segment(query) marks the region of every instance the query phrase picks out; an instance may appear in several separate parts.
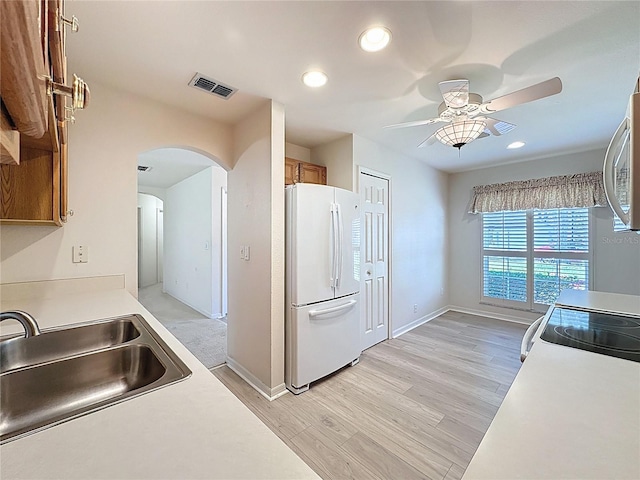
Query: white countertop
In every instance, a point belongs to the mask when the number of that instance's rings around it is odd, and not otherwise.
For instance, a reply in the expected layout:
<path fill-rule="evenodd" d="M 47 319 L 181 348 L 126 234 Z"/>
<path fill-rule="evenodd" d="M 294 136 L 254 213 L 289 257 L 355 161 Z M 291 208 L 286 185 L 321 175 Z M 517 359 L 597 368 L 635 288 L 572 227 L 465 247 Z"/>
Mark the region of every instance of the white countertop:
<path fill-rule="evenodd" d="M 549 343 L 539 339 L 539 332 L 538 337 L 464 475 L 463 480 L 482 479 L 629 479 L 640 480 L 640 363 Z M 601 310 L 640 314 L 640 297 L 592 292 L 562 296 L 562 304 L 595 308 Z M 538 331 L 544 330 L 545 320 Z"/>
<path fill-rule="evenodd" d="M 171 348 L 192 369 L 192 376 L 182 381 L 0 446 L 0 475 L 1 479 L 28 478 L 101 478 L 116 479 L 171 478 L 191 479 L 200 478 L 239 479 L 318 479 L 317 475 L 249 410 L 147 311 L 125 289 L 57 296 L 53 298 L 2 300 L 1 310 L 18 309 L 30 312 L 43 328 L 135 313 L 141 314 Z"/>
<path fill-rule="evenodd" d="M 633 315 L 640 315 L 640 296 L 610 293 L 606 292 L 594 291 L 564 290 L 556 301 L 556 305 L 561 306 L 577 307 L 583 309 L 607 312 L 612 312 L 625 313 Z"/>

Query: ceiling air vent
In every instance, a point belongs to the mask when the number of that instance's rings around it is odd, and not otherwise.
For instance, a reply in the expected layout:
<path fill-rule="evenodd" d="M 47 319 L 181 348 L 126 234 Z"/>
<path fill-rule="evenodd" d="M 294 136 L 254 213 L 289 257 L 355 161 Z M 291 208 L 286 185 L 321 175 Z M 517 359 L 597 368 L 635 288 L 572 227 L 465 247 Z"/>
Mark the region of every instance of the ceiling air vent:
<path fill-rule="evenodd" d="M 151 168 L 150 166 L 144 166 L 138 165 L 137 170 L 140 172 L 146 172 L 152 169 Z"/>
<path fill-rule="evenodd" d="M 206 91 L 211 94 L 224 99 L 227 99 L 233 95 L 237 90 L 237 89 L 221 83 L 216 80 L 198 73 L 189 82 L 190 86 Z"/>

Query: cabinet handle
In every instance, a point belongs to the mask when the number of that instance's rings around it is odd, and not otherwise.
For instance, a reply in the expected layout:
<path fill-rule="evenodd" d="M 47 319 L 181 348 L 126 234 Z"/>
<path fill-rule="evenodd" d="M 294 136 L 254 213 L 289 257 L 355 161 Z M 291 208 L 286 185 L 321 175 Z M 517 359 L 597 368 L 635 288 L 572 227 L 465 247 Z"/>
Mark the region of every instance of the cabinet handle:
<path fill-rule="evenodd" d="M 61 216 L 61 220 L 63 223 L 67 223 L 68 219 L 68 217 L 70 217 L 74 215 L 74 211 L 72 210 L 68 210 Z"/>
<path fill-rule="evenodd" d="M 49 76 L 45 77 L 47 84 L 47 92 L 49 95 L 56 94 L 70 97 L 72 100 L 71 112 L 73 112 L 77 109 L 84 109 L 89 105 L 90 99 L 90 91 L 88 85 L 81 78 L 74 74 L 73 77 L 74 78 L 72 86 L 69 86 L 55 82 Z"/>
<path fill-rule="evenodd" d="M 79 28 L 79 23 L 78 18 L 74 15 L 72 15 L 71 19 L 66 18 L 60 9 L 58 7 L 57 11 L 58 23 L 56 26 L 56 31 L 63 31 L 65 26 L 70 26 L 72 32 L 78 32 Z"/>

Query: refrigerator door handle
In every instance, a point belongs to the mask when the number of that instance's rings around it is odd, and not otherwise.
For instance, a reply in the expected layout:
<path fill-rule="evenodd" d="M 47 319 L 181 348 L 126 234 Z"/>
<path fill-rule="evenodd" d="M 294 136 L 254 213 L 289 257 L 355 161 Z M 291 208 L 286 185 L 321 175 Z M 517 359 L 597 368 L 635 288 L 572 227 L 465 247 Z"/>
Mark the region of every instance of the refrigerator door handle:
<path fill-rule="evenodd" d="M 327 315 L 339 313 L 350 309 L 358 302 L 355 300 L 349 300 L 347 303 L 337 306 L 319 310 L 310 310 L 308 313 L 309 318 L 314 318 Z"/>
<path fill-rule="evenodd" d="M 331 205 L 332 236 L 331 245 L 331 255 L 332 259 L 330 284 L 331 288 L 337 287 L 337 276 L 338 274 L 337 269 L 338 241 L 337 243 L 338 231 L 338 215 L 337 204 L 333 203 Z"/>
<path fill-rule="evenodd" d="M 337 239 L 338 253 L 337 257 L 336 280 L 335 285 L 338 289 L 340 286 L 340 282 L 342 274 L 343 262 L 343 221 L 340 204 L 336 204 L 337 213 L 338 235 Z"/>
<path fill-rule="evenodd" d="M 628 125 L 628 119 L 625 118 L 616 131 L 608 147 L 605 157 L 603 169 L 603 182 L 606 197 L 612 209 L 615 213 L 625 225 L 629 225 L 629 215 L 624 212 L 616 195 L 615 188 L 615 165 L 623 150 L 625 145 L 629 138 L 630 133 Z M 620 152 L 616 157 L 615 153 L 618 145 L 620 145 Z"/>

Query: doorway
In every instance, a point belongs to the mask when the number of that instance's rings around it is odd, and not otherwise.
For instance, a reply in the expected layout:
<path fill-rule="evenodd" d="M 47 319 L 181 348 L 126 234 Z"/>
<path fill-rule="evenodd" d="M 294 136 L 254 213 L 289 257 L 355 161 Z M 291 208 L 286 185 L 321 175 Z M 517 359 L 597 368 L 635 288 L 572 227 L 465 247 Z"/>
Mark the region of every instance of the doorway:
<path fill-rule="evenodd" d="M 366 169 L 360 168 L 359 175 L 359 188 L 361 204 L 362 246 L 361 283 L 361 330 L 362 350 L 367 349 L 389 337 L 389 223 L 390 176 Z"/>
<path fill-rule="evenodd" d="M 226 268 L 224 254 L 226 250 L 226 197 L 220 193 L 226 190 L 226 171 L 216 164 L 213 159 L 201 153 L 182 148 L 162 148 L 140 154 L 138 158 L 138 192 L 139 301 L 188 349 L 209 369 L 226 362 Z M 155 234 L 155 244 L 151 237 L 151 233 Z M 152 219 L 151 208 L 155 208 Z"/>
<path fill-rule="evenodd" d="M 150 194 L 138 193 L 138 288 L 151 286 L 163 282 L 163 201 L 159 198 Z"/>

